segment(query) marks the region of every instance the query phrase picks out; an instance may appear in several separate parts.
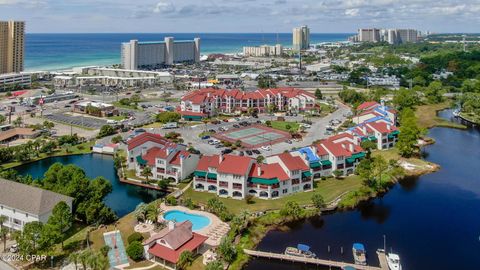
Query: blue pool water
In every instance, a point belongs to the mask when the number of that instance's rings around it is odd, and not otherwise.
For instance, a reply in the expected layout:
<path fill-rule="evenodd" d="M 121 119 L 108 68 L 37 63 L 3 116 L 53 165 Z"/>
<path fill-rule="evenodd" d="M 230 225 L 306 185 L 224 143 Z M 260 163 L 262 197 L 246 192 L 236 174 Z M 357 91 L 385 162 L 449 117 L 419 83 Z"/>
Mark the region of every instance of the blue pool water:
<path fill-rule="evenodd" d="M 210 219 L 207 217 L 201 215 L 191 214 L 176 210 L 171 210 L 173 211 L 167 211 L 163 216 L 165 220 L 174 220 L 177 222 L 182 222 L 187 220 L 191 221 L 193 225 L 192 229 L 193 231 L 197 231 L 202 229 L 210 224 Z"/>

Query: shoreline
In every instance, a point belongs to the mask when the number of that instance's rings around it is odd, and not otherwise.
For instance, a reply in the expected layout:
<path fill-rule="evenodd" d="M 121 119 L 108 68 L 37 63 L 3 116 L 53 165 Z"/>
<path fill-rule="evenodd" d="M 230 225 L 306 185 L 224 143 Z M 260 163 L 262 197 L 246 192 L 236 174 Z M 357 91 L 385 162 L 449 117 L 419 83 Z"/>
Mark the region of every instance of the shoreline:
<path fill-rule="evenodd" d="M 275 230 L 288 231 L 289 227 L 286 225 L 290 222 L 297 221 L 304 221 L 309 218 L 317 215 L 322 216 L 322 211 L 309 210 L 308 208 L 305 208 L 306 212 L 305 215 L 298 219 L 294 220 L 288 219 L 277 220 L 273 219 L 271 224 L 262 224 L 262 221 L 259 221 L 263 216 L 255 220 L 252 226 L 246 229 L 248 232 L 246 236 L 244 234 L 237 236 L 240 240 L 236 243 L 239 247 L 243 241 L 250 245 L 244 246 L 237 250 L 238 254 L 237 260 L 232 263 L 232 269 L 243 269 L 245 265 L 247 265 L 251 258 L 243 252 L 243 249 L 255 249 L 263 239 L 270 231 Z M 333 214 L 345 211 L 350 211 L 358 207 L 359 203 L 367 202 L 386 195 L 390 189 L 401 181 L 409 177 L 418 177 L 436 172 L 441 168 L 438 164 L 424 160 L 423 158 L 415 158 L 425 162 L 431 167 L 428 169 L 422 169 L 409 172 L 404 169 L 405 175 L 398 177 L 393 177 L 385 190 L 370 194 L 364 197 L 359 197 L 356 204 L 351 207 L 336 207 L 328 212 L 328 214 Z M 428 129 L 437 127 L 446 128 L 450 128 L 464 130 L 468 128 L 468 126 L 457 124 L 444 119 L 441 122 L 436 119 L 436 123 L 428 127 Z M 425 140 L 426 143 L 421 145 L 421 148 L 436 143 L 431 137 Z M 444 108 L 434 110 L 436 118 L 442 119 L 438 117 L 438 112 L 449 108 L 444 106 Z M 336 204 L 338 205 L 348 193 L 340 195 Z M 444 125 L 443 121 L 447 121 L 453 125 Z M 326 202 L 326 206 L 336 201 Z M 253 237 L 250 236 L 254 233 Z"/>

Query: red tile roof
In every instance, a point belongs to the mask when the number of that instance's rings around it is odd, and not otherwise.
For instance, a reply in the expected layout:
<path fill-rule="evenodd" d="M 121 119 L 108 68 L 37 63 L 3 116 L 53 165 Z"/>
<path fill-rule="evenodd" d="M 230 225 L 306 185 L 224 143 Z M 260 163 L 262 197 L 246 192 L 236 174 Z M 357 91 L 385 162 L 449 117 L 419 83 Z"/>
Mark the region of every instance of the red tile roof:
<path fill-rule="evenodd" d="M 171 143 L 160 135 L 147 132 L 138 135 L 127 142 L 128 146 L 128 150 L 131 150 L 145 143 L 150 141 L 158 144 L 165 145 Z"/>
<path fill-rule="evenodd" d="M 366 125 L 376 130 L 381 133 L 389 133 L 394 131 L 397 130 L 397 127 L 393 126 L 395 125 L 388 124 L 382 121 L 379 121 L 375 122 L 371 122 Z"/>
<path fill-rule="evenodd" d="M 357 111 L 362 111 L 366 109 L 372 108 L 381 105 L 377 102 L 373 101 L 367 101 L 369 102 L 365 102 L 361 104 L 357 107 Z"/>
<path fill-rule="evenodd" d="M 283 169 L 278 163 L 266 164 L 260 164 L 254 163 L 249 173 L 249 177 L 254 177 L 268 179 L 278 178 L 279 181 L 284 181 L 289 180 L 289 176 L 287 174 Z M 260 169 L 260 175 L 259 172 L 259 167 Z"/>
<path fill-rule="evenodd" d="M 184 156 L 182 157 L 186 158 L 191 154 L 187 151 L 177 151 L 176 153 L 170 162 L 170 164 L 176 165 L 180 165 L 181 156 Z"/>
<path fill-rule="evenodd" d="M 309 166 L 305 163 L 301 157 L 297 156 L 293 156 L 289 153 L 283 153 L 278 155 L 280 159 L 290 171 L 297 170 L 309 170 Z"/>
<path fill-rule="evenodd" d="M 223 159 L 220 163 L 218 167 L 217 171 L 223 173 L 239 175 L 245 175 L 249 170 L 251 162 L 252 164 L 253 159 L 249 157 L 242 156 L 228 155 L 223 155 Z"/>
<path fill-rule="evenodd" d="M 148 149 L 145 155 L 142 156 L 143 159 L 147 161 L 148 165 L 153 166 L 155 166 L 155 159 L 158 158 L 165 159 L 167 156 L 167 152 L 166 148 L 153 147 L 153 148 Z"/>
<path fill-rule="evenodd" d="M 208 169 L 209 167 L 214 168 L 218 168 L 219 164 L 219 155 L 214 155 L 212 156 L 202 156 L 200 159 L 196 168 L 196 170 L 201 171 L 208 171 Z"/>
<path fill-rule="evenodd" d="M 184 244 L 175 250 L 171 249 L 167 247 L 156 243 L 148 251 L 149 253 L 155 256 L 175 264 L 177 263 L 182 252 L 187 250 L 193 252 L 206 241 L 209 237 L 192 232 L 192 238 Z"/>

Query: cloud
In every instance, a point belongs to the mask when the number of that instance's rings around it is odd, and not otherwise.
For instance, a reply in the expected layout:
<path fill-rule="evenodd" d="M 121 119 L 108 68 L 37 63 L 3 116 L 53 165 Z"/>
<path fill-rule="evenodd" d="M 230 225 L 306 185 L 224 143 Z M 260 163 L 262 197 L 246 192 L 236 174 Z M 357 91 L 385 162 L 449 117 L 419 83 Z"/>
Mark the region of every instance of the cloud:
<path fill-rule="evenodd" d="M 171 13 L 175 11 L 175 9 L 174 5 L 170 2 L 165 1 L 161 1 L 157 3 L 153 10 L 153 13 L 158 13 L 162 14 Z"/>
<path fill-rule="evenodd" d="M 346 9 L 345 11 L 345 15 L 352 17 L 357 16 L 359 12 L 359 9 L 355 8 L 353 9 Z"/>

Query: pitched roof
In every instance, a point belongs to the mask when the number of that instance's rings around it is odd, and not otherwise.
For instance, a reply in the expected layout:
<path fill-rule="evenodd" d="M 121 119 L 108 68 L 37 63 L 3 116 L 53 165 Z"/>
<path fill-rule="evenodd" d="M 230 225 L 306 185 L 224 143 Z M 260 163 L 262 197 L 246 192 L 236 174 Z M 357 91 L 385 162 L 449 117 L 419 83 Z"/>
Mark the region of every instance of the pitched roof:
<path fill-rule="evenodd" d="M 279 154 L 278 156 L 280 159 L 290 171 L 297 170 L 307 170 L 310 168 L 305 163 L 301 157 L 297 156 L 293 156 L 289 153 L 281 153 L 283 154 Z"/>
<path fill-rule="evenodd" d="M 152 133 L 146 132 L 138 135 L 133 138 L 127 142 L 128 146 L 128 150 L 131 150 L 145 143 L 150 141 L 156 143 L 164 145 L 170 143 L 172 143 L 165 139 L 159 134 L 154 134 Z"/>
<path fill-rule="evenodd" d="M 210 167 L 214 168 L 218 168 L 219 164 L 219 155 L 213 155 L 211 156 L 202 156 L 199 161 L 197 165 L 196 170 L 201 171 L 208 171 L 209 166 Z"/>
<path fill-rule="evenodd" d="M 51 211 L 57 203 L 63 201 L 70 205 L 73 200 L 73 198 L 64 195 L 40 188 L 16 182 L 3 179 L 0 179 L 0 204 L 35 215 L 42 215 Z"/>
<path fill-rule="evenodd" d="M 145 155 L 142 156 L 143 159 L 147 161 L 148 165 L 153 166 L 155 166 L 155 159 L 158 158 L 165 159 L 167 156 L 167 149 L 165 148 L 153 147 L 149 149 L 148 149 Z"/>
<path fill-rule="evenodd" d="M 239 175 L 244 175 L 248 172 L 250 165 L 253 160 L 252 158 L 243 156 L 229 155 L 223 155 L 223 159 L 220 163 L 218 167 L 217 171 L 223 173 Z"/>
<path fill-rule="evenodd" d="M 170 164 L 176 165 L 180 165 L 181 161 L 181 157 L 186 158 L 191 155 L 190 154 L 188 151 L 177 151 L 173 157 L 170 161 Z"/>
<path fill-rule="evenodd" d="M 158 257 L 175 264 L 178 262 L 180 255 L 183 251 L 188 250 L 192 252 L 205 242 L 209 237 L 192 232 L 192 238 L 188 239 L 190 240 L 175 250 L 170 249 L 162 245 L 158 244 L 153 245 L 148 251 L 151 254 Z"/>
<path fill-rule="evenodd" d="M 277 163 L 267 164 L 260 164 L 254 163 L 249 173 L 249 177 L 254 177 L 258 178 L 271 179 L 276 178 L 280 181 L 285 181 L 289 179 L 289 177 L 282 167 Z"/>
<path fill-rule="evenodd" d="M 374 107 L 381 105 L 378 102 L 374 101 L 368 101 L 363 103 L 358 106 L 357 105 L 357 110 L 360 111 Z"/>
<path fill-rule="evenodd" d="M 388 124 L 382 121 L 377 121 L 379 122 L 371 122 L 367 124 L 366 125 L 376 130 L 381 133 L 389 133 L 394 131 L 398 128 L 393 125 Z"/>
<path fill-rule="evenodd" d="M 175 228 L 171 230 L 162 237 L 163 240 L 171 247 L 175 250 L 179 248 L 179 247 L 183 245 L 192 238 L 192 225 L 191 221 L 186 221 L 179 223 L 175 224 Z"/>

